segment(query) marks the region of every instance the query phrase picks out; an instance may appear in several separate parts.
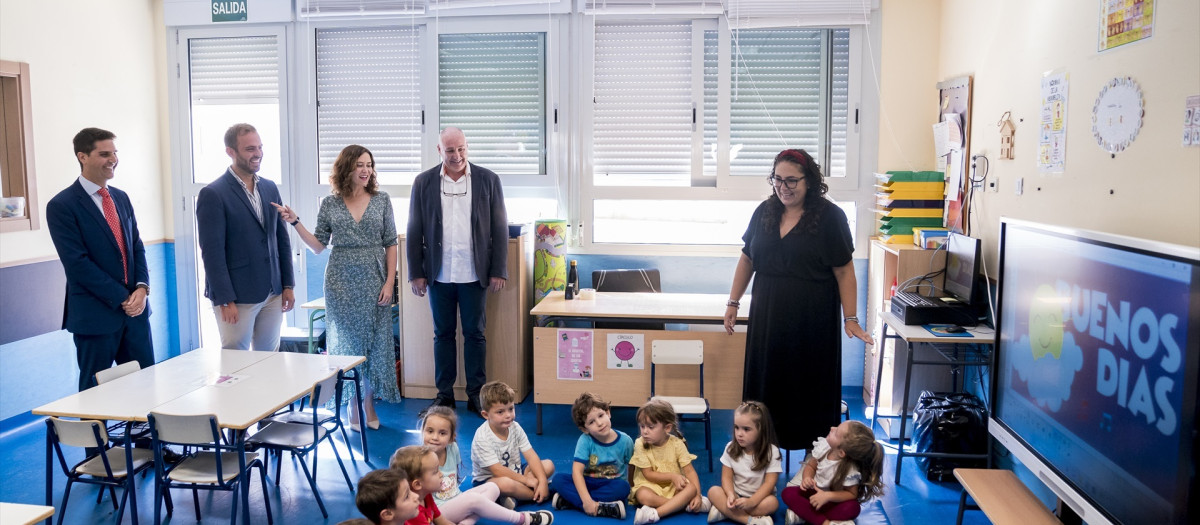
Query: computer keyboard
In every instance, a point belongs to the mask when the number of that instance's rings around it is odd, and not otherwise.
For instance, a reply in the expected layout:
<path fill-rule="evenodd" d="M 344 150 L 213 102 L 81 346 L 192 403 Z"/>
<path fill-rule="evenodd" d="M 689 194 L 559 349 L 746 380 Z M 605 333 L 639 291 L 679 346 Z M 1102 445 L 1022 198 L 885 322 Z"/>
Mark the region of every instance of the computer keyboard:
<path fill-rule="evenodd" d="M 944 306 L 945 303 L 931 299 L 913 292 L 898 292 L 894 295 L 893 300 L 899 300 L 911 306 L 920 307 L 935 307 Z"/>

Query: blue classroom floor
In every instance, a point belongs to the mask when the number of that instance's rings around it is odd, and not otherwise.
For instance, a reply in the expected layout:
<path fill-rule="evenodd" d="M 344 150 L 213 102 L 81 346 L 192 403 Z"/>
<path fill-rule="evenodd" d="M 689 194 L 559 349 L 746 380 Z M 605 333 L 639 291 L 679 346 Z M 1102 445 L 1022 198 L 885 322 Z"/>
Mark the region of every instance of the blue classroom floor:
<path fill-rule="evenodd" d="M 912 458 L 905 459 L 901 487 L 890 485 L 894 475 L 896 441 L 885 441 L 885 480 L 889 483 L 882 499 L 866 504 L 857 524 L 907 524 L 954 523 L 960 489 L 957 484 L 926 481 Z M 359 516 L 354 501 L 327 447 L 322 447 L 318 481 L 330 518 L 323 521 L 298 463 L 285 456 L 280 487 L 273 486 L 273 466 L 268 472 L 268 496 L 276 524 L 333 524 Z M 42 419 L 27 414 L 5 420 L 0 428 L 0 453 L 4 466 L 0 489 L 0 501 L 44 505 L 45 453 L 45 425 Z M 369 466 L 361 457 L 356 434 L 351 434 L 357 462 L 345 461 L 353 480 L 374 468 L 385 467 L 392 452 L 398 447 L 419 443 L 415 417 L 430 401 L 411 398 L 399 404 L 377 403 L 377 409 L 384 428 L 369 432 Z M 547 405 L 544 409 L 544 435 L 534 435 L 536 417 L 531 395 L 518 406 L 518 419 L 541 457 L 552 459 L 559 471 L 570 468 L 570 459 L 579 432 L 570 420 L 569 405 Z M 97 506 L 95 486 L 77 485 L 73 488 L 64 523 L 77 524 L 113 523 L 116 514 L 108 499 Z M 700 456 L 696 463 L 701 482 L 706 487 L 720 483 L 719 451 L 714 458 L 715 472 L 707 473 L 702 424 L 690 422 L 683 427 L 692 452 Z M 207 523 L 226 523 L 229 517 L 230 497 L 229 493 L 200 493 L 201 516 Z M 732 411 L 716 409 L 713 416 L 713 445 L 718 451 L 731 439 Z M 153 516 L 153 478 L 137 479 L 140 523 L 151 523 Z M 465 404 L 459 403 L 460 427 L 459 436 L 465 462 L 469 462 L 469 439 L 483 419 L 466 413 Z M 611 520 L 603 518 L 590 518 L 578 511 L 557 511 L 554 525 L 601 525 Z M 194 523 L 194 514 L 189 493 L 177 490 L 175 515 L 166 523 Z M 613 412 L 614 426 L 636 437 L 637 429 L 633 408 L 616 408 Z M 859 387 L 846 387 L 844 395 L 853 418 L 863 420 L 863 404 Z M 260 486 L 256 480 L 250 488 L 253 523 L 266 523 Z M 704 515 L 678 514 L 663 521 L 680 525 L 704 525 Z M 65 481 L 56 463 L 55 500 L 56 522 Z M 967 512 L 965 524 L 989 523 L 979 511 Z M 802 453 L 792 453 L 791 476 L 796 473 L 802 458 Z M 550 509 L 549 502 L 539 506 L 524 506 L 517 510 Z M 775 517 L 775 524 L 782 525 L 782 509 Z M 338 437 L 338 446 L 345 459 L 346 449 Z M 625 521 L 632 524 L 633 513 L 631 508 Z M 780 487 L 787 481 L 781 476 Z"/>

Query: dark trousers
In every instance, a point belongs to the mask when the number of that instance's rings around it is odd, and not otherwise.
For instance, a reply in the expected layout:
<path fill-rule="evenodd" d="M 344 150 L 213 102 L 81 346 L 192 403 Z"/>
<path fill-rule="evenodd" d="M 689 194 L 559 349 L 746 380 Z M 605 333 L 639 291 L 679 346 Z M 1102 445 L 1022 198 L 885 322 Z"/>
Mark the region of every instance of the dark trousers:
<path fill-rule="evenodd" d="M 435 381 L 439 398 L 454 400 L 453 386 L 457 378 L 457 348 L 456 341 L 457 319 L 461 313 L 464 342 L 463 348 L 467 398 L 476 400 L 486 378 L 485 306 L 487 289 L 478 281 L 467 283 L 446 283 L 434 281 L 429 284 L 429 297 L 434 327 L 434 349 Z"/>
<path fill-rule="evenodd" d="M 609 479 L 584 476 L 585 485 L 592 500 L 601 503 L 627 500 L 632 488 L 626 478 Z M 552 485 L 559 495 L 578 509 L 583 509 L 582 499 L 575 485 L 571 471 L 555 473 Z"/>
<path fill-rule="evenodd" d="M 79 370 L 78 389 L 82 391 L 96 385 L 95 373 L 113 366 L 114 361 L 118 364 L 136 360 L 143 369 L 154 365 L 154 356 L 148 315 L 144 314 L 136 318 L 126 318 L 119 329 L 111 333 L 96 335 L 73 334 L 77 355 Z"/>

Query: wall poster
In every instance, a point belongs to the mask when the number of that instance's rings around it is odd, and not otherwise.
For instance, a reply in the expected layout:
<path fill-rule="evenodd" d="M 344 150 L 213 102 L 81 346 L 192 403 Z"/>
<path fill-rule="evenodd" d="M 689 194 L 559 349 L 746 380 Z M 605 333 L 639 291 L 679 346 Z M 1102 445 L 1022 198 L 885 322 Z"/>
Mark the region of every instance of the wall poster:
<path fill-rule="evenodd" d="M 1066 127 L 1066 117 L 1069 79 L 1067 73 L 1060 71 L 1052 71 L 1044 74 L 1041 83 L 1041 109 L 1037 167 L 1041 173 L 1062 173 L 1065 169 Z"/>
<path fill-rule="evenodd" d="M 1140 40 L 1149 38 L 1153 35 L 1154 15 L 1154 0 L 1099 0 L 1100 6 L 1100 15 L 1098 32 L 1099 38 L 1098 51 L 1103 51 Z"/>
<path fill-rule="evenodd" d="M 614 369 L 643 370 L 645 361 L 645 335 L 641 333 L 610 333 L 607 337 L 607 368 Z"/>
<path fill-rule="evenodd" d="M 559 329 L 557 333 L 557 380 L 574 380 L 593 381 L 593 330 Z"/>

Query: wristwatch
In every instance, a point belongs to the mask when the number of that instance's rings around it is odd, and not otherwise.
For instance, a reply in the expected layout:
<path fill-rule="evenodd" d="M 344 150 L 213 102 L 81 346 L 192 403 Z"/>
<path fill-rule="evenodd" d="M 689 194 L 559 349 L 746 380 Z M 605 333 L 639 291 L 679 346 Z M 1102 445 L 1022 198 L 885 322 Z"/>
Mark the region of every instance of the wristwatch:
<path fill-rule="evenodd" d="M 150 286 L 144 283 L 140 283 L 136 285 L 136 288 L 140 288 L 144 289 L 147 296 L 151 295 L 150 294 Z"/>

